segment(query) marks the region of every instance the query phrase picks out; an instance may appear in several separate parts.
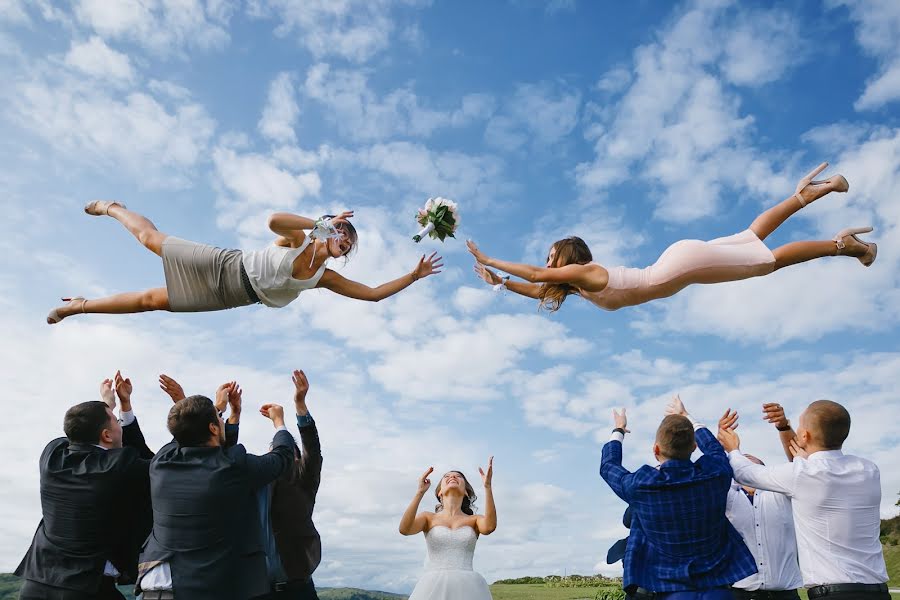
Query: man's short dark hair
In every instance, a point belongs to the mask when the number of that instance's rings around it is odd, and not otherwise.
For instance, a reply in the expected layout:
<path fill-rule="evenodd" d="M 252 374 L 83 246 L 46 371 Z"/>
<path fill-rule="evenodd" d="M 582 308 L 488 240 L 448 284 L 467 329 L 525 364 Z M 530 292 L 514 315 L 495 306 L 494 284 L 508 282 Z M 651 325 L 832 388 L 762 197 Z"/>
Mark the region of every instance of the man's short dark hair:
<path fill-rule="evenodd" d="M 807 409 L 807 428 L 822 445 L 825 449 L 840 449 L 849 434 L 851 423 L 849 412 L 839 403 L 828 400 L 819 400 L 811 403 Z"/>
<path fill-rule="evenodd" d="M 209 429 L 210 424 L 218 425 L 218 414 L 212 401 L 207 397 L 200 395 L 193 395 L 175 403 L 170 410 L 167 420 L 167 428 L 181 447 L 197 447 L 206 445 L 212 435 Z"/>
<path fill-rule="evenodd" d="M 688 460 L 696 447 L 694 428 L 690 420 L 681 415 L 668 415 L 663 420 L 657 431 L 656 442 L 659 446 L 660 454 L 670 459 L 683 460 Z"/>
<path fill-rule="evenodd" d="M 88 401 L 73 406 L 66 411 L 64 419 L 64 432 L 70 442 L 82 444 L 99 444 L 102 431 L 109 427 L 110 417 L 107 411 L 108 407 L 103 401 Z"/>

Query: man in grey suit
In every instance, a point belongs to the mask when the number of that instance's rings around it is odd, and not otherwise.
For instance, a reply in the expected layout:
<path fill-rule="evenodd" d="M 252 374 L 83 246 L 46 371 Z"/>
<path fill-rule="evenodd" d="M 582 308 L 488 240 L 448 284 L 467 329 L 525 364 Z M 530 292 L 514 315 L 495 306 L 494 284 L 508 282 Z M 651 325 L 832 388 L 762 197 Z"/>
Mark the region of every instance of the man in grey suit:
<path fill-rule="evenodd" d="M 257 491 L 282 475 L 294 462 L 294 442 L 284 425 L 283 408 L 275 404 L 265 404 L 259 411 L 272 421 L 276 429 L 270 453 L 260 456 L 248 454 L 242 445 L 225 448 L 225 426 L 222 415 L 208 397 L 194 395 L 177 402 L 170 411 L 167 425 L 175 440 L 162 448 L 150 463 L 150 480 L 154 519 L 152 531 L 141 553 L 137 590 L 147 600 L 245 600 L 268 590 L 265 559 L 255 495 Z"/>

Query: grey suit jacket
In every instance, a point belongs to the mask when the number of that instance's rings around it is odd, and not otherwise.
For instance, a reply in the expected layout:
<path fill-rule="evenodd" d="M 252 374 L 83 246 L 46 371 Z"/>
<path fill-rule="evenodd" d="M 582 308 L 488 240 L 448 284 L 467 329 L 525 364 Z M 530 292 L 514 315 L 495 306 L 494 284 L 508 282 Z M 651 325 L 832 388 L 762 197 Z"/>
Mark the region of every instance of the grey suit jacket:
<path fill-rule="evenodd" d="M 135 592 L 140 592 L 140 578 L 160 562 L 167 562 L 171 568 L 175 596 L 195 600 L 242 600 L 268 592 L 266 566 L 255 496 L 257 490 L 275 480 L 290 467 L 293 461 L 293 437 L 283 430 L 275 433 L 272 451 L 262 456 L 248 454 L 242 444 L 230 448 L 181 447 L 175 442 L 168 443 L 155 456 L 150 465 L 151 494 L 153 509 L 153 529 L 144 546 L 140 559 L 138 585 Z"/>

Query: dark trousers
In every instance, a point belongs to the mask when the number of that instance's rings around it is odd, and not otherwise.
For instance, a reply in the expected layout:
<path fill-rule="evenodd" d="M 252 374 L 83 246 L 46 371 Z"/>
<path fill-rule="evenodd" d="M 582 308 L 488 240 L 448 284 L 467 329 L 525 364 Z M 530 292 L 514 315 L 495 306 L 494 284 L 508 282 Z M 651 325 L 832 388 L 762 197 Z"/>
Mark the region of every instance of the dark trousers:
<path fill-rule="evenodd" d="M 282 589 L 274 589 L 268 594 L 256 597 L 252 600 L 319 600 L 312 579 L 303 581 L 297 580 L 275 586 Z"/>
<path fill-rule="evenodd" d="M 890 592 L 837 592 L 820 597 L 820 600 L 891 600 L 892 597 Z"/>
<path fill-rule="evenodd" d="M 733 596 L 730 588 L 713 588 L 713 589 L 689 591 L 665 592 L 655 594 L 657 600 L 732 600 Z"/>
<path fill-rule="evenodd" d="M 108 577 L 102 577 L 100 587 L 96 593 L 89 593 L 56 587 L 26 579 L 20 591 L 19 600 L 124 600 L 124 596 L 118 591 L 112 578 Z"/>

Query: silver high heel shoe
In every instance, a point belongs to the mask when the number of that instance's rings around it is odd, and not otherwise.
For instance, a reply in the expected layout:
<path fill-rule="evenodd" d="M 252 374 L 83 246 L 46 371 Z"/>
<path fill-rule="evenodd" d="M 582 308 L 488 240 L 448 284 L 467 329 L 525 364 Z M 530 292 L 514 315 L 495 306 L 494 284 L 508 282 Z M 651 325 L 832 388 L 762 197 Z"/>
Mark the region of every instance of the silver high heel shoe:
<path fill-rule="evenodd" d="M 833 240 L 837 244 L 838 254 L 842 254 L 841 251 L 845 249 L 846 245 L 844 239 L 848 237 L 852 237 L 857 242 L 865 246 L 868 250 L 861 256 L 857 257 L 860 262 L 866 267 L 871 266 L 875 261 L 877 254 L 877 244 L 864 242 L 857 237 L 857 234 L 861 234 L 868 233 L 873 231 L 873 227 L 868 227 L 846 228 L 837 233 Z"/>
<path fill-rule="evenodd" d="M 67 303 L 66 307 L 72 306 L 75 302 L 80 302 L 80 312 L 85 314 L 85 308 L 86 298 L 79 296 L 72 298 L 62 298 L 61 300 Z M 64 317 L 59 314 L 59 308 L 52 309 L 47 317 L 47 323 L 51 325 L 59 323 Z"/>
<path fill-rule="evenodd" d="M 95 200 L 86 204 L 84 208 L 84 212 L 93 216 L 108 216 L 109 207 L 118 206 L 122 208 L 127 208 L 124 204 L 114 201 L 109 201 Z"/>
<path fill-rule="evenodd" d="M 845 177 L 839 174 L 831 177 L 825 180 L 813 181 L 813 178 L 824 170 L 828 166 L 828 162 L 822 162 L 819 166 L 804 177 L 799 181 L 793 197 L 797 199 L 802 207 L 805 207 L 807 203 L 800 194 L 809 185 L 819 186 L 824 185 L 837 184 L 832 191 L 841 192 L 847 192 L 849 189 L 849 184 Z"/>

